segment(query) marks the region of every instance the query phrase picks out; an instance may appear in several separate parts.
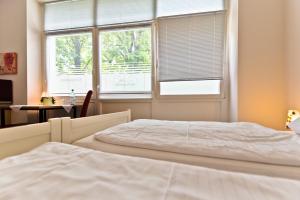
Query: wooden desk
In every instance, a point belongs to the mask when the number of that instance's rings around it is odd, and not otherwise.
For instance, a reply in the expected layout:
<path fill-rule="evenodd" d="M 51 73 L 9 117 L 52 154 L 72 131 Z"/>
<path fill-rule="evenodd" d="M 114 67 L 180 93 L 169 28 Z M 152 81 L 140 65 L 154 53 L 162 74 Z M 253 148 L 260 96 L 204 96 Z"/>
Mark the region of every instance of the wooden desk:
<path fill-rule="evenodd" d="M 19 109 L 21 110 L 25 110 L 30 111 L 28 110 L 38 111 L 39 121 L 39 123 L 46 122 L 47 120 L 47 111 L 50 110 L 64 110 L 64 107 L 61 105 L 53 105 L 49 106 L 41 105 L 21 105 L 23 106 Z M 5 127 L 5 110 L 13 110 L 7 105 L 0 105 L 1 117 L 1 122 L 0 126 L 3 127 Z M 73 117 L 76 118 L 77 116 L 77 108 L 81 107 L 81 105 L 73 105 L 72 109 L 73 111 Z"/>

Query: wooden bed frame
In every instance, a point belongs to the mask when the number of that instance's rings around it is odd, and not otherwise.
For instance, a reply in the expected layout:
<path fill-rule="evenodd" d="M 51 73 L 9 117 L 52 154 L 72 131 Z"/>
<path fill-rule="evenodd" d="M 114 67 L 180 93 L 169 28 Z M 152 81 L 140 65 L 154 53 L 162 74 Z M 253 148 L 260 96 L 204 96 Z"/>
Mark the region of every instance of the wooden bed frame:
<path fill-rule="evenodd" d="M 94 116 L 74 119 L 68 117 L 64 118 L 58 118 L 50 119 L 48 122 L 17 127 L 0 129 L 0 159 L 11 156 L 23 153 L 28 151 L 42 144 L 49 142 L 61 142 L 71 144 L 76 141 L 80 139 L 91 135 L 97 132 L 116 125 L 123 123 L 129 122 L 131 119 L 131 113 L 129 109 L 128 111 Z"/>
<path fill-rule="evenodd" d="M 29 125 L 16 127 L 12 128 L 8 128 L 0 129 L 0 159 L 11 156 L 26 152 L 38 146 L 47 142 L 61 142 L 61 119 L 56 118 L 54 119 L 50 119 L 49 122 Z"/>
<path fill-rule="evenodd" d="M 97 132 L 108 128 L 113 126 L 131 121 L 131 110 L 126 110 L 128 111 L 100 115 L 82 118 L 72 119 L 68 117 L 64 118 L 62 118 L 62 142 L 64 143 L 71 144 L 76 141 L 83 138 L 87 137 Z"/>

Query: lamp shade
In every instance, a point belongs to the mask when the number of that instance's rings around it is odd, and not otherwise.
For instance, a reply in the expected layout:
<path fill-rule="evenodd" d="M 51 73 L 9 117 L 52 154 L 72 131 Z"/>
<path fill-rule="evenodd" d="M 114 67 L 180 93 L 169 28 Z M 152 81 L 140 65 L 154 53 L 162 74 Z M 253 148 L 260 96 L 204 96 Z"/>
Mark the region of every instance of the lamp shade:
<path fill-rule="evenodd" d="M 288 114 L 286 123 L 286 127 L 288 128 L 290 123 L 294 121 L 300 117 L 300 112 L 296 110 L 288 110 Z"/>

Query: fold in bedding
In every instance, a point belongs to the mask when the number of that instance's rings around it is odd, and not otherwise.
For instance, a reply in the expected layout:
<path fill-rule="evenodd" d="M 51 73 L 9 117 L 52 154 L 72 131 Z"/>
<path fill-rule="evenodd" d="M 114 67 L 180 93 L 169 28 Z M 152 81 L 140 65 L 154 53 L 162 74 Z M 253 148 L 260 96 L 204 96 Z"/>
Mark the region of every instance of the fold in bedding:
<path fill-rule="evenodd" d="M 139 200 L 154 200 L 158 199 L 171 200 L 197 200 L 221 200 L 225 199 L 262 200 L 270 199 L 275 200 L 298 200 L 300 195 L 300 182 L 287 179 L 274 178 L 222 171 L 199 167 L 168 162 L 105 153 L 69 145 L 57 143 L 48 143 L 32 151 L 18 156 L 5 159 L 0 162 L 0 199 L 29 199 L 33 200 L 38 199 L 61 199 L 65 200 L 72 199 L 80 199 Z"/>
<path fill-rule="evenodd" d="M 99 141 L 111 144 L 163 151 L 190 155 L 201 156 L 247 161 L 290 166 L 300 166 L 300 136 L 292 132 L 280 131 L 264 127 L 254 123 L 239 122 L 235 123 L 211 122 L 196 122 L 174 121 L 152 120 L 134 120 L 136 121 L 118 125 L 95 134 L 95 139 Z"/>

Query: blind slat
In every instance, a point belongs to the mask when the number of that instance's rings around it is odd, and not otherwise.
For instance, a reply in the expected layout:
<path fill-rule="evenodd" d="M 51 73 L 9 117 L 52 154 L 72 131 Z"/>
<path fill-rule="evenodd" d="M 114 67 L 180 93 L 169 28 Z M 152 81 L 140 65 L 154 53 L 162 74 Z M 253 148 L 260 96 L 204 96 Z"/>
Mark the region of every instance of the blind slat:
<path fill-rule="evenodd" d="M 158 67 L 159 75 L 159 81 L 173 81 L 196 80 L 221 80 L 223 77 L 223 67 L 225 27 L 225 13 L 211 13 L 202 15 L 164 19 L 159 20 L 159 63 Z"/>

